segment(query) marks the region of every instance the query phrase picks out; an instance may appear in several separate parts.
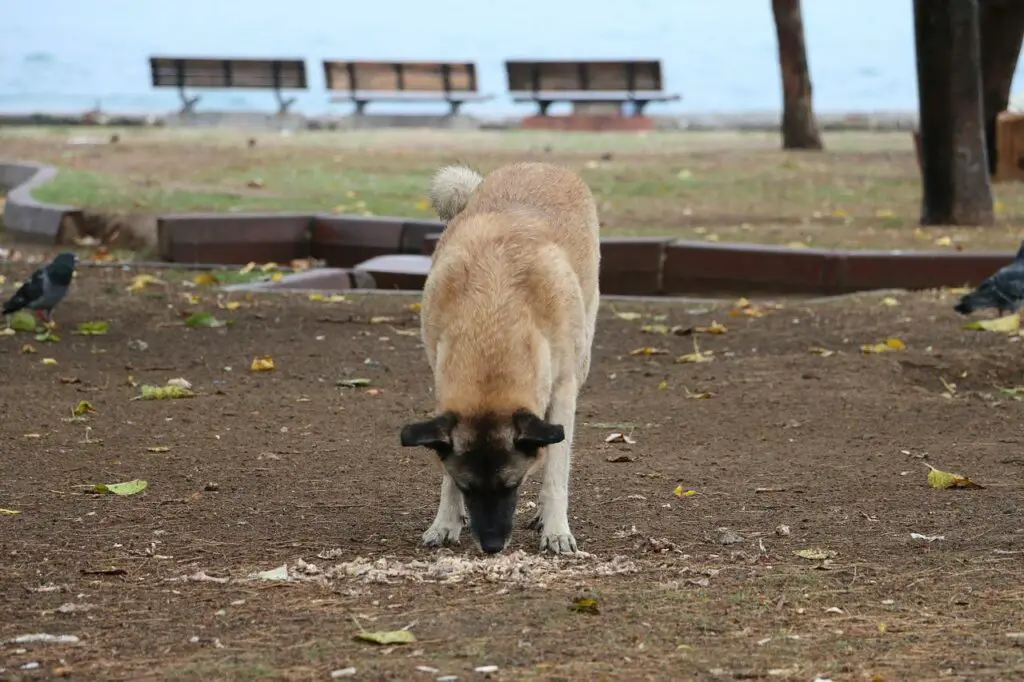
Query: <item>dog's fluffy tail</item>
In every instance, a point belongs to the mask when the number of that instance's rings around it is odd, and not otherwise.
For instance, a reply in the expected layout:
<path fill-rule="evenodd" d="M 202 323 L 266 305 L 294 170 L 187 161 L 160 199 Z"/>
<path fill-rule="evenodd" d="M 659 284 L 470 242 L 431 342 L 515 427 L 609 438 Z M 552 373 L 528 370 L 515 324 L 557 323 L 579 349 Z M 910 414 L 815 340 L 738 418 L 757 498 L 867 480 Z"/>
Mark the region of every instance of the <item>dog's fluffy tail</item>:
<path fill-rule="evenodd" d="M 465 166 L 452 165 L 443 167 L 435 174 L 430 186 L 429 197 L 434 210 L 443 222 L 447 223 L 464 209 L 470 198 L 484 178 L 480 174 Z"/>

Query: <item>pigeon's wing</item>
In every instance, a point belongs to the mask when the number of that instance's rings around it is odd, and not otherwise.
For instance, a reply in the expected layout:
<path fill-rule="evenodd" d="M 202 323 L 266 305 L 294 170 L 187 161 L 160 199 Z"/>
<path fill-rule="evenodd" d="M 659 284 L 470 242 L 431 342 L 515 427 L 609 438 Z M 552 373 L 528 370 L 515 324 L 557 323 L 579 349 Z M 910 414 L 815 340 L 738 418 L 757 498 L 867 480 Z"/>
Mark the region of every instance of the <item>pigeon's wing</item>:
<path fill-rule="evenodd" d="M 26 279 L 10 299 L 3 306 L 3 314 L 9 314 L 30 306 L 41 299 L 46 294 L 47 284 L 44 271 L 41 267 L 33 273 L 28 279 Z"/>

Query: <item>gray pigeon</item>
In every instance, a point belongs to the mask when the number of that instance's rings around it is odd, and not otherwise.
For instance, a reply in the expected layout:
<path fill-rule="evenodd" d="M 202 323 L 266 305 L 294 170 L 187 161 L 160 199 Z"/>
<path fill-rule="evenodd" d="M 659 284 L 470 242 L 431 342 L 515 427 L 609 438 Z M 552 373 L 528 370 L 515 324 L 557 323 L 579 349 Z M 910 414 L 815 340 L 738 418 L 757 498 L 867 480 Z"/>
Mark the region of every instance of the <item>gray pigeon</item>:
<path fill-rule="evenodd" d="M 62 252 L 50 263 L 34 271 L 30 277 L 26 279 L 10 299 L 3 304 L 2 313 L 6 316 L 26 308 L 42 315 L 46 322 L 52 322 L 52 309 L 63 300 L 67 293 L 72 280 L 77 262 L 77 255 L 72 252 Z"/>
<path fill-rule="evenodd" d="M 1012 262 L 1003 267 L 983 281 L 975 290 L 963 296 L 960 301 L 954 308 L 958 313 L 966 315 L 978 310 L 994 308 L 1003 316 L 1017 312 L 1024 302 L 1024 241 L 1020 247 Z"/>

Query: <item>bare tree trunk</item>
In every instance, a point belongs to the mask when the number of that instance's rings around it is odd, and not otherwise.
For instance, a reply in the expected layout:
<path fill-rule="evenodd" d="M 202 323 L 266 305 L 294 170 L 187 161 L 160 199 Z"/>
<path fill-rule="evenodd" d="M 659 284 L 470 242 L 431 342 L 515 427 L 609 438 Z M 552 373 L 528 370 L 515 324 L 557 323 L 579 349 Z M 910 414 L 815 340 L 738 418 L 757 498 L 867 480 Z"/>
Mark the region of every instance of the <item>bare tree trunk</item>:
<path fill-rule="evenodd" d="M 812 87 L 807 60 L 800 0 L 771 0 L 778 42 L 780 69 L 782 78 L 784 107 L 782 125 L 783 149 L 808 149 L 819 150 L 823 147 L 812 106 Z"/>
<path fill-rule="evenodd" d="M 1019 0 L 982 0 L 980 6 L 979 24 L 981 51 L 981 67 L 985 129 L 990 173 L 995 173 L 997 166 L 996 122 L 998 114 L 1007 109 L 1012 83 L 1024 37 L 1024 4 Z"/>
<path fill-rule="evenodd" d="M 914 0 L 914 6 L 923 184 L 922 224 L 986 225 L 994 223 L 994 216 L 983 122 L 978 19 L 978 0 Z"/>

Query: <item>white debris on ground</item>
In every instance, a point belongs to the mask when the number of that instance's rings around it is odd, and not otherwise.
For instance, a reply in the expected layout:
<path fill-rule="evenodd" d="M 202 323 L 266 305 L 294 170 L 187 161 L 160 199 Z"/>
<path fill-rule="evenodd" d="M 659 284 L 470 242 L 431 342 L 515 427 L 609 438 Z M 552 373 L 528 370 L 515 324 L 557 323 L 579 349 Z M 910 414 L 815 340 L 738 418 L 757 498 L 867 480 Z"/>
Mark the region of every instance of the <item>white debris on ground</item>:
<path fill-rule="evenodd" d="M 21 635 L 7 640 L 3 643 L 12 644 L 39 643 L 76 643 L 81 640 L 75 635 L 56 635 L 44 633 L 35 633 L 31 634 Z"/>

